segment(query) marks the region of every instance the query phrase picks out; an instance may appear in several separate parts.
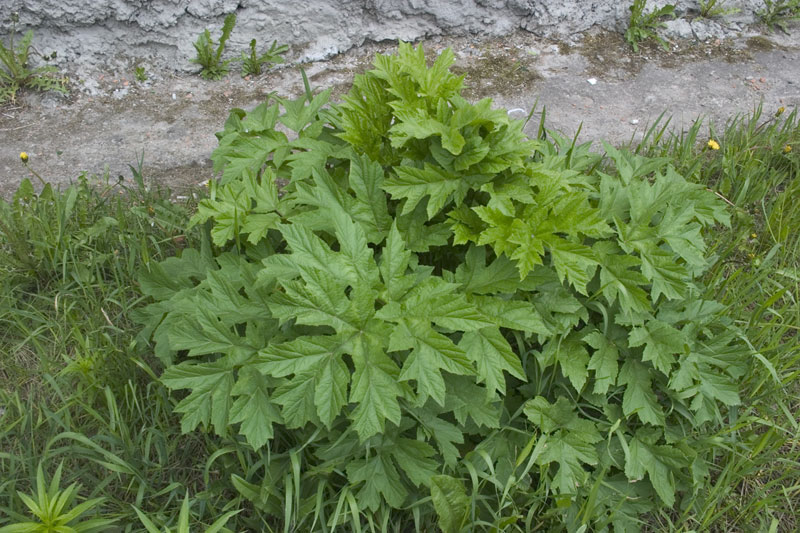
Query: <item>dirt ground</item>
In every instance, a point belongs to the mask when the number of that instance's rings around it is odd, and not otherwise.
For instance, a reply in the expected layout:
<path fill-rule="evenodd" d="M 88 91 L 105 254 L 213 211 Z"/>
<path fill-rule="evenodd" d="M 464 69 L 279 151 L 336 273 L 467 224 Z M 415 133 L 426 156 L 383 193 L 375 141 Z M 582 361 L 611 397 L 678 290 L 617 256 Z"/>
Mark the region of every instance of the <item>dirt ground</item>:
<path fill-rule="evenodd" d="M 468 98 L 492 97 L 496 106 L 507 108 L 513 117 L 524 118 L 537 100 L 537 111 L 528 125 L 531 134 L 538 123 L 539 113 L 545 107 L 548 127 L 572 136 L 581 126 L 580 141 L 603 139 L 620 144 L 638 136 L 663 112 L 674 128 L 687 128 L 699 117 L 720 125 L 736 114 L 749 113 L 761 102 L 769 115 L 782 105 L 789 110 L 800 105 L 800 27 L 787 34 L 769 34 L 705 41 L 677 40 L 667 52 L 653 42 L 634 53 L 619 34 L 593 30 L 568 42 L 542 40 L 522 31 L 502 39 L 436 38 L 423 43 L 429 54 L 451 46 L 457 55 L 456 71 L 466 74 Z M 208 157 L 216 146 L 215 132 L 221 129 L 231 107 L 251 108 L 261 102 L 271 90 L 288 97 L 302 93 L 302 80 L 297 66 L 286 66 L 255 78 L 243 79 L 234 71 L 221 81 L 205 81 L 198 76 L 165 72 L 147 72 L 148 81 L 136 81 L 132 67 L 129 72 L 94 72 L 75 83 L 71 95 L 24 93 L 13 103 L 0 108 L 0 195 L 9 196 L 28 173 L 19 160 L 19 152 L 28 152 L 31 166 L 52 183 L 67 184 L 84 172 L 91 176 L 130 177 L 129 167 L 143 157 L 144 176 L 182 192 L 214 176 Z M 304 65 L 314 88 L 334 87 L 335 97 L 347 92 L 353 74 L 368 69 L 375 52 L 392 52 L 396 43 L 376 43 L 354 49 L 328 60 Z"/>

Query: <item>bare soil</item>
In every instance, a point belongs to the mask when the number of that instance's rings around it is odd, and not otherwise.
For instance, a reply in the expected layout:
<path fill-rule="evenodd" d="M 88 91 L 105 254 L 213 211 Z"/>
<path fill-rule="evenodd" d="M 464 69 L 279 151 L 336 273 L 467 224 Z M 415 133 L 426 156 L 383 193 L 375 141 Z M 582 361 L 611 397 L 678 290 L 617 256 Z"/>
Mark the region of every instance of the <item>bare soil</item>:
<path fill-rule="evenodd" d="M 490 97 L 517 118 L 525 118 L 536 101 L 537 109 L 527 127 L 533 134 L 542 109 L 546 109 L 547 126 L 572 136 L 580 128 L 580 141 L 604 139 L 617 145 L 636 138 L 663 112 L 674 128 L 685 129 L 699 118 L 718 124 L 762 104 L 767 114 L 782 106 L 789 110 L 800 105 L 800 29 L 790 35 L 770 34 L 701 42 L 686 40 L 672 42 L 668 51 L 654 43 L 645 45 L 635 54 L 619 34 L 593 30 L 566 42 L 543 40 L 523 31 L 501 39 L 434 38 L 423 43 L 429 55 L 451 46 L 458 59 L 454 69 L 466 75 L 468 98 Z M 169 186 L 180 193 L 214 176 L 209 157 L 217 143 L 214 133 L 221 129 L 231 107 L 253 108 L 273 90 L 282 96 L 296 96 L 304 90 L 298 67 L 288 66 L 246 80 L 233 73 L 221 81 L 206 81 L 195 75 L 166 72 L 148 72 L 149 81 L 139 83 L 131 72 L 94 72 L 76 84 L 70 96 L 25 92 L 13 103 L 0 108 L 0 195 L 9 196 L 29 173 L 19 161 L 19 152 L 28 152 L 32 168 L 54 183 L 65 184 L 85 173 L 90 176 L 131 177 L 129 167 L 142 158 L 145 178 Z M 376 52 L 393 52 L 396 43 L 375 43 L 357 48 L 328 60 L 303 65 L 314 88 L 333 87 L 335 99 L 348 91 L 353 75 L 368 69 Z"/>

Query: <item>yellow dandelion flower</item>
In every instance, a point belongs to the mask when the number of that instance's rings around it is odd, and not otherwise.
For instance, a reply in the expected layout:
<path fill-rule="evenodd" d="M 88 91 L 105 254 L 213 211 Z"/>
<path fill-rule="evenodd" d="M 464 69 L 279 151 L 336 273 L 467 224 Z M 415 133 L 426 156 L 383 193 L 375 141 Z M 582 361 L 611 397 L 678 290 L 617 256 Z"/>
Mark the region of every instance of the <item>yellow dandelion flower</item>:
<path fill-rule="evenodd" d="M 23 163 L 27 163 L 27 162 L 29 158 L 27 153 L 25 152 L 21 152 L 19 155 L 20 159 Z"/>
<path fill-rule="evenodd" d="M 783 152 L 788 154 L 789 153 L 790 153 L 792 149 L 791 145 L 788 145 L 788 144 L 783 148 Z"/>
<path fill-rule="evenodd" d="M 753 239 L 756 239 L 757 238 L 757 234 L 755 233 L 751 233 L 750 237 Z"/>
<path fill-rule="evenodd" d="M 719 150 L 720 146 L 718 142 L 712 139 L 710 139 L 707 144 L 708 148 L 712 149 L 713 150 Z"/>
<path fill-rule="evenodd" d="M 786 108 L 782 106 L 778 108 L 775 114 L 775 117 L 779 117 L 780 115 L 784 113 L 785 109 Z"/>

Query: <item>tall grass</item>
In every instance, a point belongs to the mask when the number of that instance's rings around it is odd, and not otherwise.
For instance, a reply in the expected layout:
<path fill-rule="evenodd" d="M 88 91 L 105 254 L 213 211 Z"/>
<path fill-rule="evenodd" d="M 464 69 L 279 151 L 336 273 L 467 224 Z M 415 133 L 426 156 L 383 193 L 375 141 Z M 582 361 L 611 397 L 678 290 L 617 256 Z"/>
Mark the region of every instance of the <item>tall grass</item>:
<path fill-rule="evenodd" d="M 157 381 L 152 359 L 137 341 L 131 314 L 142 301 L 136 280 L 139 270 L 174 253 L 197 236 L 183 232 L 191 206 L 173 204 L 167 190 L 147 187 L 140 172 L 134 168 L 132 184 L 102 182 L 93 185 L 85 177 L 61 192 L 47 186 L 39 194 L 25 181 L 11 201 L 0 203 L 0 413 L 0 521 L 24 521 L 27 510 L 15 491 L 32 492 L 39 463 L 52 473 L 60 462 L 64 462 L 64 484 L 81 483 L 83 498 L 106 497 L 103 512 L 130 524 L 138 523 L 133 504 L 167 523 L 176 517 L 185 491 L 202 494 L 205 489 L 203 463 L 219 446 L 202 435 L 183 435 L 172 411 L 174 401 Z M 221 492 L 193 509 L 201 520 L 222 513 L 228 503 Z"/>
<path fill-rule="evenodd" d="M 731 119 L 720 131 L 709 123 L 706 135 L 701 134 L 705 125 L 699 120 L 687 132 L 676 135 L 666 134 L 667 121 L 658 121 L 634 149 L 640 153 L 671 158 L 678 170 L 719 194 L 729 203 L 734 213 L 732 229 L 719 232 L 713 249 L 715 264 L 707 280 L 711 296 L 728 306 L 728 314 L 741 327 L 743 338 L 756 352 L 755 371 L 742 382 L 743 405 L 728 431 L 715 437 L 724 442 L 727 452 L 718 458 L 714 469 L 715 487 L 708 495 L 698 495 L 691 508 L 671 516 L 662 516 L 657 526 L 689 531 L 796 531 L 800 525 L 797 518 L 800 507 L 800 373 L 800 187 L 800 124 L 796 110 L 786 114 L 782 109 L 767 117 L 760 105 L 752 113 Z M 709 149 L 707 140 L 718 140 L 719 150 Z"/>

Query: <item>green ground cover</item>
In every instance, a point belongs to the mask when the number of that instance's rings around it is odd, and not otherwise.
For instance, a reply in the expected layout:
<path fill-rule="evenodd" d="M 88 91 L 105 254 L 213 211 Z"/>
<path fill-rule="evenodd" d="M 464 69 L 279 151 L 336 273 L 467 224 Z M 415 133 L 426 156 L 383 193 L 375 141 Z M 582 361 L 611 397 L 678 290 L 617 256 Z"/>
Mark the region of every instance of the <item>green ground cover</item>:
<path fill-rule="evenodd" d="M 0 211 L 0 531 L 54 531 L 59 522 L 83 531 L 470 531 L 794 531 L 800 484 L 797 411 L 800 310 L 800 125 L 795 111 L 757 109 L 720 127 L 698 121 L 688 132 L 673 135 L 665 119 L 653 125 L 642 142 L 597 152 L 547 129 L 543 117 L 537 139 L 526 139 L 504 111 L 460 98 L 462 80 L 450 74 L 446 52 L 430 67 L 419 49 L 403 46 L 395 56 L 380 56 L 340 105 L 330 105 L 325 92 L 311 91 L 297 100 L 271 99 L 252 111 L 233 109 L 212 158 L 222 177 L 194 200 L 174 203 L 166 189 L 150 188 L 136 169 L 129 182 L 91 183 L 84 178 L 62 192 L 25 182 Z"/>

